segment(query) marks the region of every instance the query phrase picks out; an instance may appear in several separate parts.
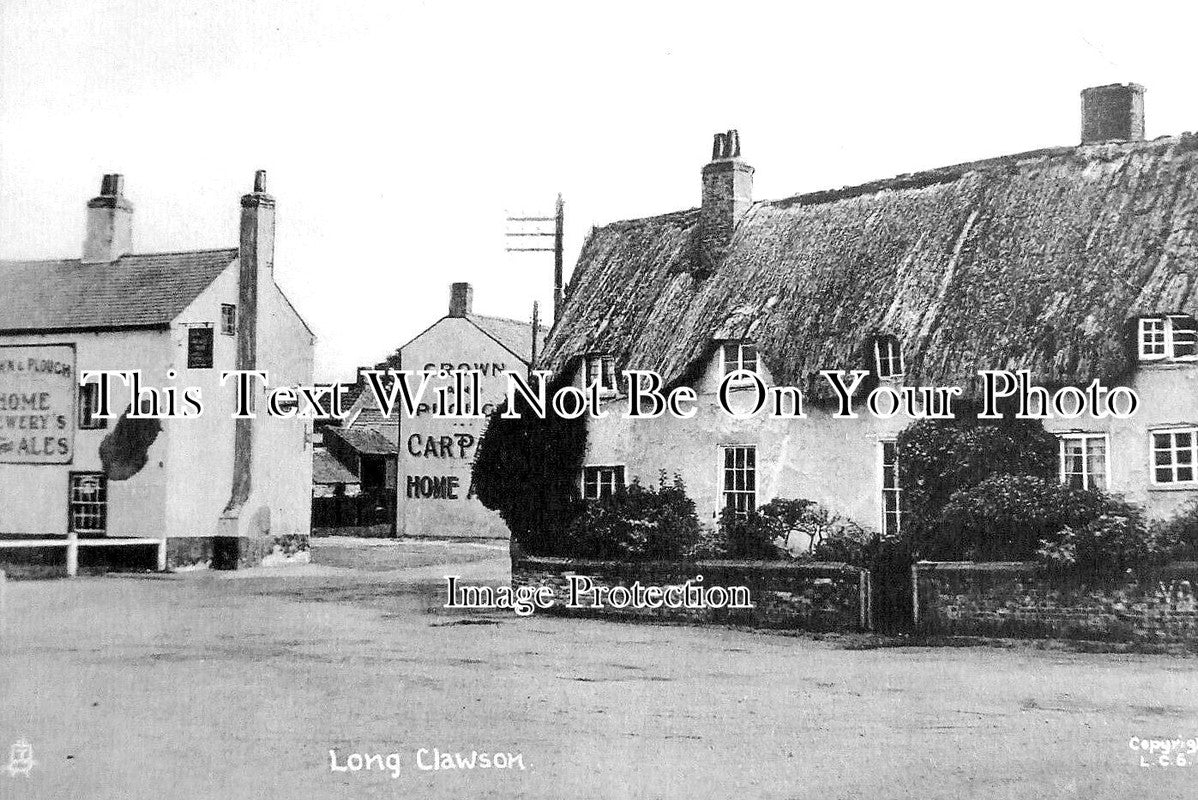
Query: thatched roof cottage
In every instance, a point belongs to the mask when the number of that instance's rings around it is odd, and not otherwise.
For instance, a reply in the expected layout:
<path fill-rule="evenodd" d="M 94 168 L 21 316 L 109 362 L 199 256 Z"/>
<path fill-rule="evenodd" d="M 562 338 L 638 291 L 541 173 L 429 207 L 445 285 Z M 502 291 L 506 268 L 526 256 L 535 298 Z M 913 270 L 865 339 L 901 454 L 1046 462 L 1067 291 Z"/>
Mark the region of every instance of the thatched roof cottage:
<path fill-rule="evenodd" d="M 1194 407 L 1195 314 L 1198 309 L 1198 136 L 1189 133 L 1144 140 L 1143 87 L 1131 84 L 1090 88 L 1082 93 L 1082 143 L 960 164 L 850 187 L 767 201 L 752 199 L 753 168 L 744 161 L 737 132 L 717 135 L 698 208 L 595 228 L 583 248 L 562 310 L 538 366 L 585 381 L 630 368 L 656 370 L 671 384 L 690 384 L 708 398 L 727 366 L 749 366 L 773 382 L 819 392 L 821 369 L 866 369 L 878 380 L 909 385 L 956 385 L 975 392 L 980 369 L 1027 369 L 1041 385 L 1086 385 L 1093 379 L 1134 384 L 1145 404 L 1132 421 L 1068 420 L 1061 422 L 1063 478 L 1127 493 L 1158 511 L 1198 494 L 1198 408 Z M 680 471 L 712 517 L 728 501 L 751 505 L 773 496 L 810 497 L 852 513 L 868 524 L 886 525 L 889 440 L 904 423 L 863 420 L 858 426 L 820 419 L 736 422 L 718 419 L 630 421 L 614 416 L 591 422 L 584 486 Z"/>

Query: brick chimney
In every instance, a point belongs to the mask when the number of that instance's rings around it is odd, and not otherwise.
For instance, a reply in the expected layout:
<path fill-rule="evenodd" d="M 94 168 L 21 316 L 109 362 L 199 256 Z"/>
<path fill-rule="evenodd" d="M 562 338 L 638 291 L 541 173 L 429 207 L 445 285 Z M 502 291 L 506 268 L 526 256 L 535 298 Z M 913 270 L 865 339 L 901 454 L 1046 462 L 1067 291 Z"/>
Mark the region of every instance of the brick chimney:
<path fill-rule="evenodd" d="M 92 199 L 87 203 L 86 233 L 83 245 L 81 262 L 85 264 L 111 263 L 131 251 L 133 204 L 123 195 L 124 177 L 119 174 L 105 174 L 103 178 L 99 196 Z"/>
<path fill-rule="evenodd" d="M 252 192 L 241 197 L 238 301 L 236 339 L 236 370 L 258 370 L 257 347 L 259 340 L 259 301 L 267 281 L 272 280 L 275 230 L 275 199 L 266 192 L 266 172 L 259 169 L 255 174 Z M 234 433 L 233 474 L 231 497 L 226 508 L 222 525 L 227 521 L 238 531 L 240 511 L 248 499 L 252 489 L 255 422 L 260 424 L 262 419 L 236 418 Z"/>
<path fill-rule="evenodd" d="M 463 317 L 472 314 L 472 306 L 473 292 L 471 284 L 463 282 L 456 282 L 451 285 L 451 294 L 448 317 Z"/>
<path fill-rule="evenodd" d="M 752 188 L 754 169 L 742 160 L 738 130 L 714 134 L 712 160 L 702 170 L 701 234 L 704 253 L 713 262 L 722 258 L 737 224 L 752 204 Z"/>
<path fill-rule="evenodd" d="M 1082 144 L 1115 140 L 1128 141 L 1139 141 L 1144 139 L 1144 87 L 1134 83 L 1114 84 L 1084 89 L 1081 93 L 1082 125 Z"/>

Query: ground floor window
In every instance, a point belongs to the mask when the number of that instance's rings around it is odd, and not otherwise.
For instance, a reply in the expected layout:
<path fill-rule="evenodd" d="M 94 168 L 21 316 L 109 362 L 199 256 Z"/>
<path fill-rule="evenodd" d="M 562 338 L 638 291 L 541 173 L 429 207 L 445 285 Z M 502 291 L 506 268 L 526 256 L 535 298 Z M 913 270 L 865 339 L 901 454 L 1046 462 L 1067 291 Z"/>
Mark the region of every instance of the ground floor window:
<path fill-rule="evenodd" d="M 1080 489 L 1106 491 L 1108 487 L 1108 440 L 1106 434 L 1083 433 L 1072 433 L 1060 435 L 1060 480 L 1072 488 Z"/>
<path fill-rule="evenodd" d="M 902 511 L 902 492 L 899 480 L 899 468 L 896 441 L 882 441 L 880 449 L 881 465 L 882 521 L 882 534 L 888 537 L 896 537 L 901 533 Z"/>
<path fill-rule="evenodd" d="M 1153 475 L 1153 483 L 1162 484 L 1195 483 L 1195 469 L 1198 462 L 1198 427 L 1151 431 L 1151 440 Z"/>
<path fill-rule="evenodd" d="M 625 468 L 621 465 L 611 465 L 607 466 L 585 466 L 583 472 L 583 500 L 594 500 L 609 497 L 615 493 L 617 489 L 625 486 Z"/>
<path fill-rule="evenodd" d="M 68 518 L 70 532 L 88 535 L 102 535 L 106 534 L 107 510 L 107 478 L 101 473 L 70 473 L 69 478 Z"/>
<path fill-rule="evenodd" d="M 722 448 L 722 467 L 723 507 L 734 509 L 738 514 L 756 511 L 756 447 L 750 446 L 727 446 Z"/>

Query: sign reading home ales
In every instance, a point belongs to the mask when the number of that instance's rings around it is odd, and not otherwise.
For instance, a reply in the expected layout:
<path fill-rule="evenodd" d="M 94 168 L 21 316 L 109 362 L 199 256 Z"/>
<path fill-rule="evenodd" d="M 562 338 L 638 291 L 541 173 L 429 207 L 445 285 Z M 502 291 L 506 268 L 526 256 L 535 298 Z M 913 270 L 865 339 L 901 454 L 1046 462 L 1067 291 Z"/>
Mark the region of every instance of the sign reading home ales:
<path fill-rule="evenodd" d="M 0 463 L 41 464 L 61 464 L 71 462 L 73 454 L 76 388 L 75 351 L 73 345 L 0 345 Z"/>

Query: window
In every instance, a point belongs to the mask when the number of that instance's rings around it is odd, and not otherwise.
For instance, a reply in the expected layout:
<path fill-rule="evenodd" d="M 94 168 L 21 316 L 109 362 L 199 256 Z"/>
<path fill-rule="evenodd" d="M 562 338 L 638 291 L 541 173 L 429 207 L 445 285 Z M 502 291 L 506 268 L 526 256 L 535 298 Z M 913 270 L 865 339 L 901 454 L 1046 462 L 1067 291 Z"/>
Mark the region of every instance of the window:
<path fill-rule="evenodd" d="M 237 312 L 236 305 L 230 304 L 221 304 L 221 334 L 230 336 L 235 335 L 237 322 Z"/>
<path fill-rule="evenodd" d="M 899 481 L 899 474 L 897 448 L 895 441 L 881 441 L 881 480 L 882 502 L 882 534 L 886 537 L 897 537 L 901 530 L 902 506 L 902 492 Z"/>
<path fill-rule="evenodd" d="M 877 376 L 881 378 L 899 377 L 903 375 L 904 369 L 900 344 L 896 337 L 887 335 L 876 337 L 874 345 L 875 367 Z"/>
<path fill-rule="evenodd" d="M 723 507 L 733 509 L 738 513 L 747 513 L 756 510 L 756 446 L 729 446 L 723 448 Z"/>
<path fill-rule="evenodd" d="M 106 533 L 107 490 L 106 477 L 101 473 L 70 473 L 69 478 L 68 517 L 70 532 L 79 534 L 102 535 Z"/>
<path fill-rule="evenodd" d="M 187 363 L 189 369 L 204 369 L 213 367 L 213 330 L 210 326 L 188 328 L 188 340 Z"/>
<path fill-rule="evenodd" d="M 736 342 L 723 343 L 721 350 L 721 359 L 722 371 L 721 376 L 725 377 L 734 372 L 742 370 L 754 373 L 758 372 L 758 355 L 755 345 Z"/>
<path fill-rule="evenodd" d="M 1198 428 L 1180 428 L 1170 430 L 1152 431 L 1151 437 L 1153 484 L 1195 483 L 1195 466 L 1198 462 Z"/>
<path fill-rule="evenodd" d="M 1160 317 L 1147 317 L 1138 319 L 1138 348 L 1140 360 L 1149 361 L 1158 360 L 1195 360 L 1198 356 L 1198 336 L 1194 317 L 1187 315 L 1176 314 Z"/>
<path fill-rule="evenodd" d="M 1071 488 L 1106 491 L 1108 487 L 1108 440 L 1106 434 L 1073 433 L 1060 435 L 1060 480 Z"/>
<path fill-rule="evenodd" d="M 583 500 L 595 500 L 609 497 L 625 486 L 625 468 L 621 465 L 613 466 L 585 466 L 583 472 Z"/>
<path fill-rule="evenodd" d="M 588 356 L 585 361 L 584 386 L 589 387 L 597 382 L 601 392 L 615 394 L 616 390 L 615 363 L 613 356 L 600 354 Z"/>
<path fill-rule="evenodd" d="M 100 388 L 98 383 L 87 383 L 79 386 L 78 401 L 78 428 L 85 430 L 103 429 L 107 427 L 107 420 L 97 416 L 100 405 Z"/>

